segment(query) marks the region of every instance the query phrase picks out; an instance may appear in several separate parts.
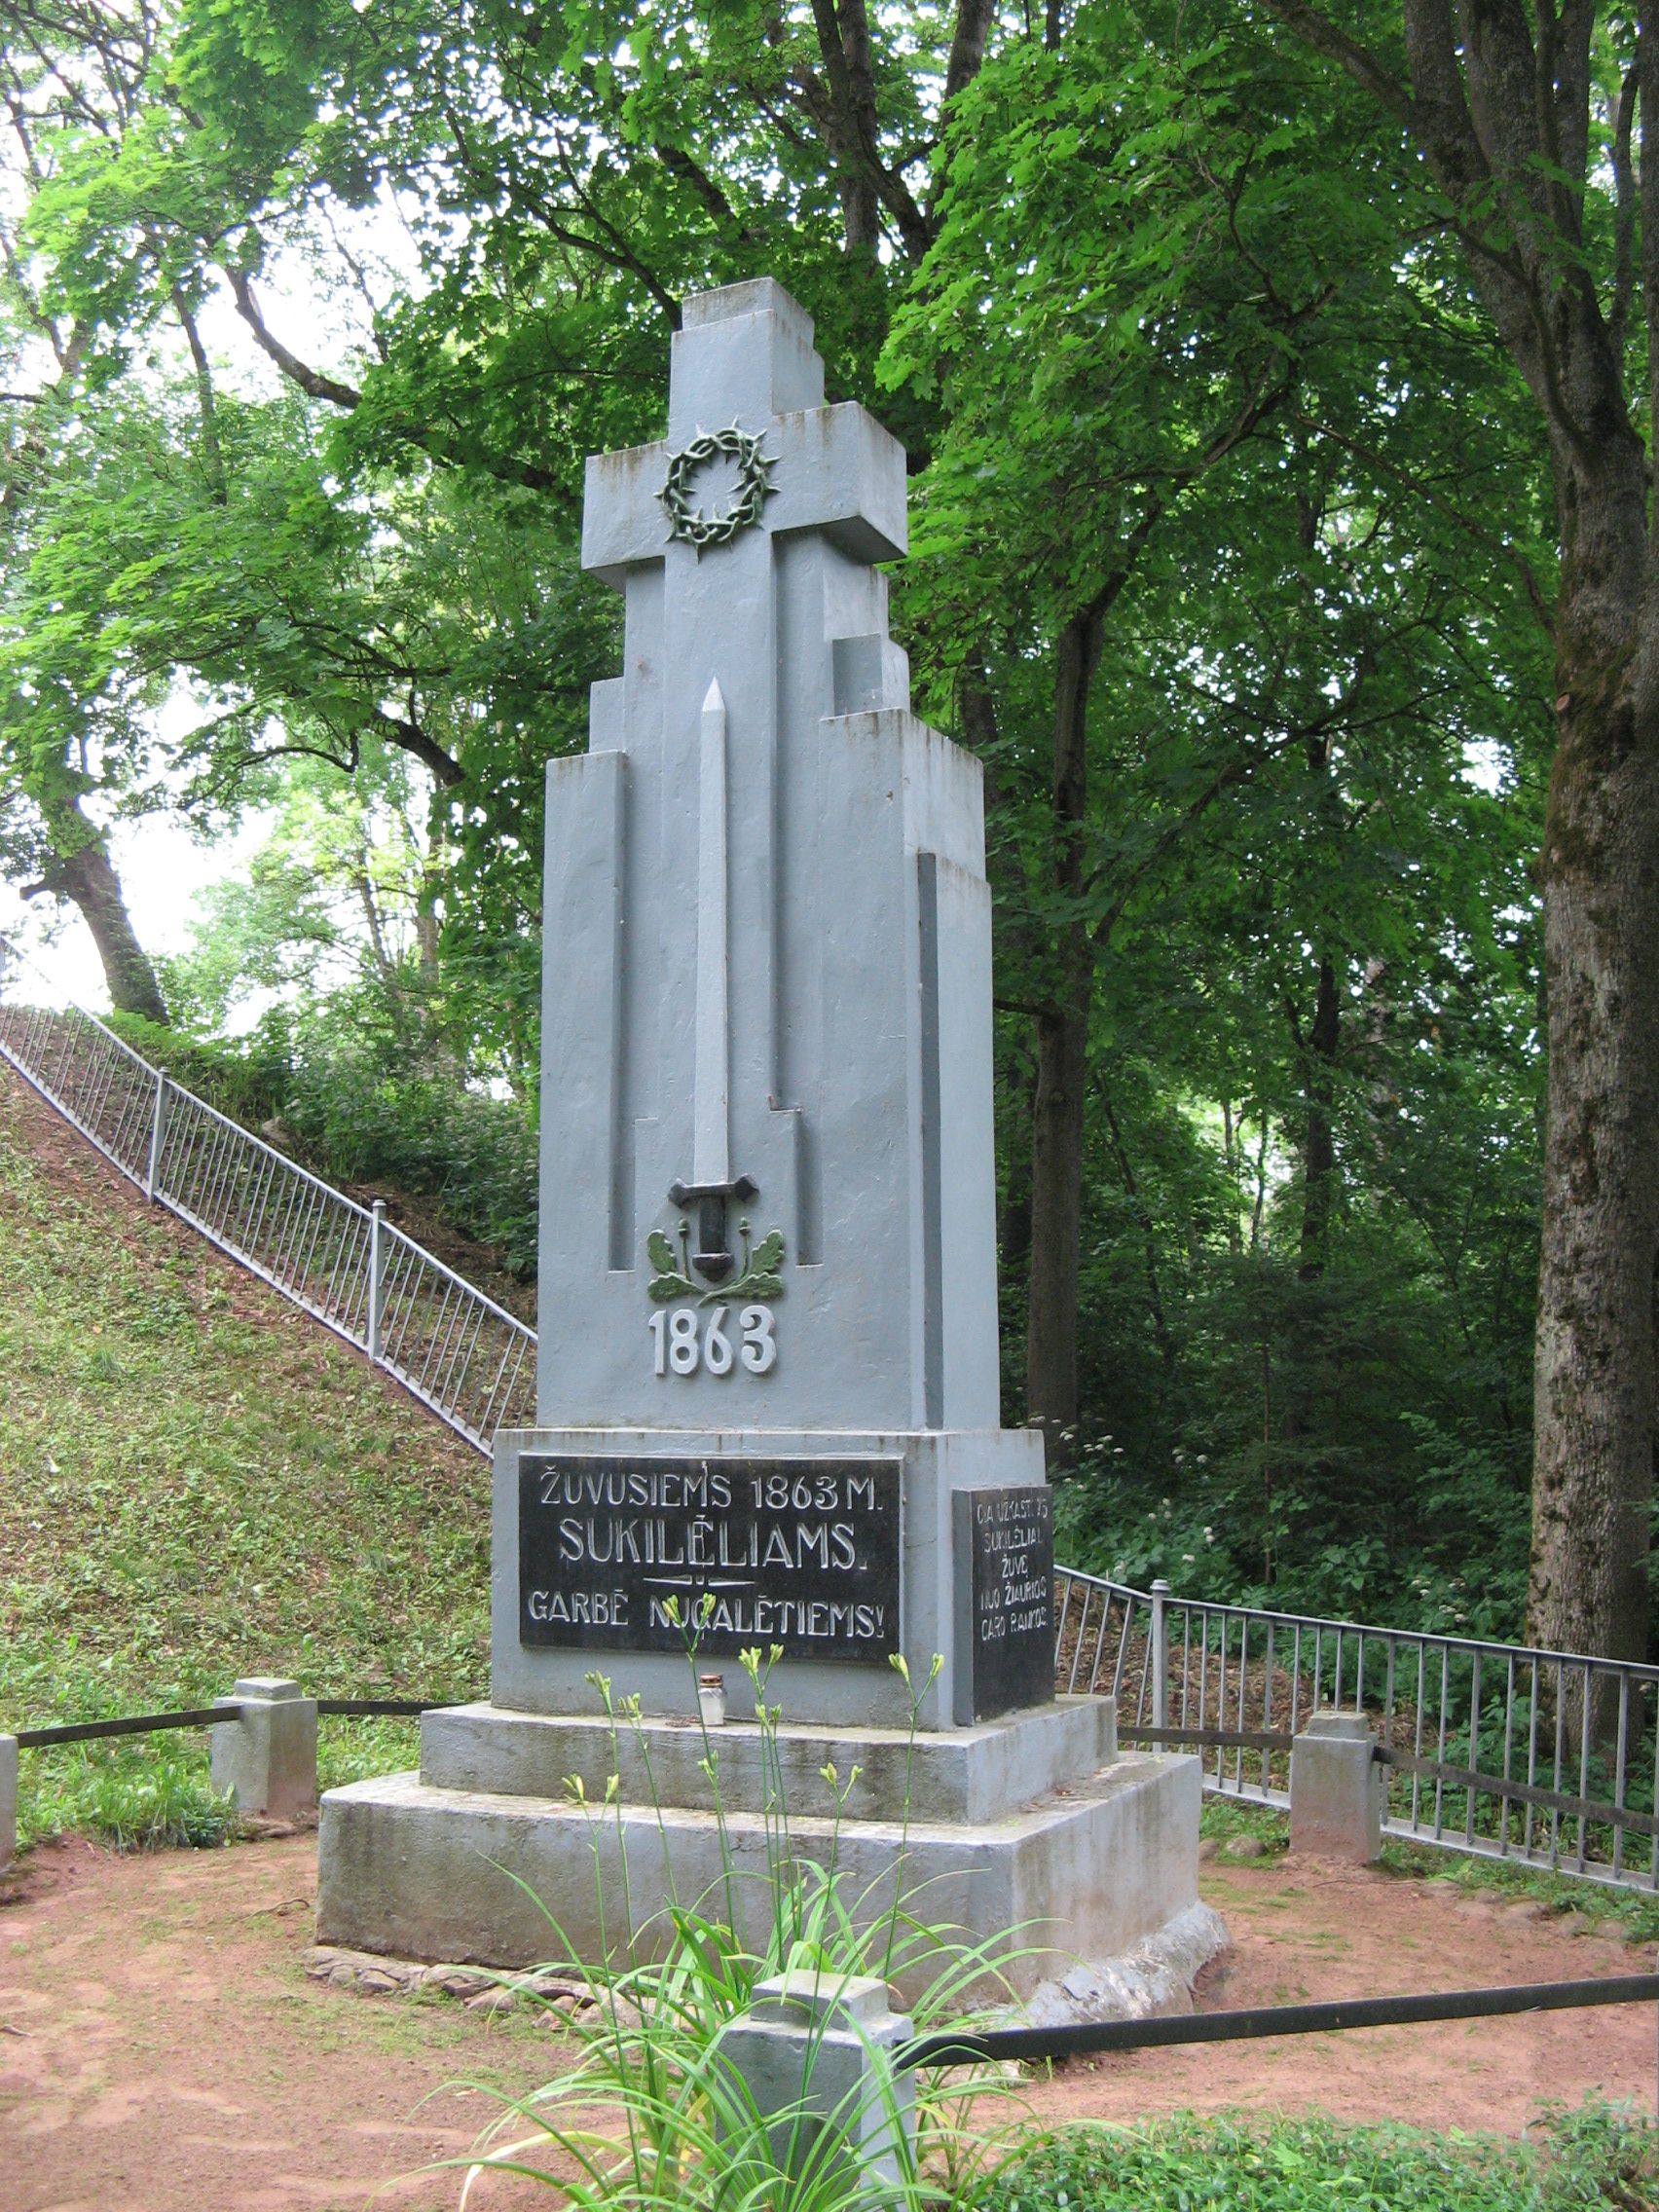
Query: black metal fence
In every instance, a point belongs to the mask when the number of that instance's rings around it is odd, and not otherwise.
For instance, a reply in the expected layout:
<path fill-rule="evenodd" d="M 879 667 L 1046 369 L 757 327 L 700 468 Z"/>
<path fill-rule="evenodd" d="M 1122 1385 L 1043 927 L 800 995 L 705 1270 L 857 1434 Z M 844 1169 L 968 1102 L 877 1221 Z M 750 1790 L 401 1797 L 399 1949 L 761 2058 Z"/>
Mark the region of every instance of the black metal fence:
<path fill-rule="evenodd" d="M 213 1706 L 162 1714 L 55 1724 L 17 1730 L 13 1737 L 19 1750 L 71 1744 L 103 1739 L 137 1736 L 170 1730 L 218 1725 L 239 1720 L 242 1708 L 235 1700 L 229 1700 Z M 322 1699 L 314 1701 L 318 1717 L 415 1717 L 452 1700 Z"/>
<path fill-rule="evenodd" d="M 1659 1972 L 1600 1978 L 1231 2009 L 1207 2013 L 967 2033 L 940 2031 L 900 2046 L 894 2064 L 902 2070 L 978 2063 L 1057 2061 L 1081 2055 L 1438 2022 L 1445 2022 L 1659 2002 Z M 1659 2115 L 1659 2079 L 1657 2075 L 1655 2110 Z"/>

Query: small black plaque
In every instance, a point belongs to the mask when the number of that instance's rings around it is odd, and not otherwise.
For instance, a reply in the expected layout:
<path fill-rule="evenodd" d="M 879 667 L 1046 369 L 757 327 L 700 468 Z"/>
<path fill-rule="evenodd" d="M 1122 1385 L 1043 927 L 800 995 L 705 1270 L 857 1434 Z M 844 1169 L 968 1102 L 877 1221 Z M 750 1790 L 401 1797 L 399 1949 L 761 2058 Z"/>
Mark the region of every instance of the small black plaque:
<path fill-rule="evenodd" d="M 953 1502 L 958 1597 L 955 1719 L 964 1725 L 1051 1700 L 1054 1693 L 1053 1532 L 1052 1494 L 1046 1484 L 957 1492 Z"/>
<path fill-rule="evenodd" d="M 898 1458 L 715 1458 L 526 1454 L 519 1461 L 519 1601 L 523 1644 L 597 1650 L 684 1651 L 686 1632 L 666 1611 L 673 1597 L 682 1623 L 710 1603 L 697 1649 L 712 1656 L 779 1644 L 792 1659 L 873 1661 L 899 1650 L 900 1465 Z"/>

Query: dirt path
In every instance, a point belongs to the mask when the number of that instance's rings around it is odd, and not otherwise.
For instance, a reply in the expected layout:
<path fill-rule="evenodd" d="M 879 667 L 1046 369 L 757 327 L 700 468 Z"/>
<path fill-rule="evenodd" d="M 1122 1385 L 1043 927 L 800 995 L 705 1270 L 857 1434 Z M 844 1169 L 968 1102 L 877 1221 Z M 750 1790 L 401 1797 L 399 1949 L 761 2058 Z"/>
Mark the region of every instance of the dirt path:
<path fill-rule="evenodd" d="M 1037 2100 L 1045 2113 L 1124 2120 L 1186 2111 L 1318 2112 L 1353 2123 L 1392 2120 L 1441 2130 L 1521 2132 L 1545 2101 L 1578 2105 L 1589 2093 L 1633 2102 L 1651 2117 L 1656 2089 L 1654 2007 L 1636 2006 L 1140 2052 L 1069 2063 Z M 1574 1936 L 1531 1905 L 1503 1904 L 1493 1893 L 1463 1893 L 1450 1883 L 1272 1858 L 1257 1864 L 1204 1868 L 1203 1895 L 1227 1918 L 1235 1947 L 1199 1988 L 1199 2009 L 1648 1972 L 1653 1955 L 1591 1934 Z"/>
<path fill-rule="evenodd" d="M 314 1883 L 314 1839 L 298 1837 L 216 1852 L 120 1859 L 72 1840 L 34 1855 L 0 1892 L 0 2212 L 348 2212 L 387 2183 L 383 2202 L 404 2208 L 454 2204 L 458 2174 L 400 2179 L 433 2158 L 462 2155 L 492 2113 L 487 2088 L 523 2092 L 554 2071 L 557 2040 L 523 2017 L 486 2018 L 447 1999 L 369 1998 L 308 1980 L 303 1970 Z M 1576 2103 L 1588 2091 L 1653 2104 L 1654 2013 L 1645 2006 L 1556 2015 L 1127 2055 L 1073 2064 L 1031 2091 L 1041 2115 L 1129 2120 L 1184 2110 L 1322 2111 L 1344 2119 L 1519 2132 L 1545 2098 Z M 1205 1894 L 1230 1919 L 1237 1947 L 1199 1997 L 1204 2008 L 1645 1971 L 1645 1956 L 1500 1906 L 1462 1900 L 1445 1884 L 1270 1861 L 1206 1869 Z M 496 2187 L 490 2210 L 546 2201 L 529 2187 Z"/>

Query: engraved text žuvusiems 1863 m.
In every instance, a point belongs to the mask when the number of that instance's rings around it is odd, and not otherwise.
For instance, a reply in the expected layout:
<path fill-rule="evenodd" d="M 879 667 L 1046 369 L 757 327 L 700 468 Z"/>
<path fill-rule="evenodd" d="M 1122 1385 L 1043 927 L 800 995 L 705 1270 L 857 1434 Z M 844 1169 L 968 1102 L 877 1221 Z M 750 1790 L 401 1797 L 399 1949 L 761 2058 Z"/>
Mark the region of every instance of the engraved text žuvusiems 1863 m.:
<path fill-rule="evenodd" d="M 698 1650 L 717 1655 L 779 1643 L 790 1657 L 870 1662 L 899 1649 L 900 1467 L 897 1458 L 719 1458 L 526 1454 L 520 1461 L 520 1634 L 526 1644 L 594 1649 L 682 1650 L 689 1622 L 699 1624 Z"/>

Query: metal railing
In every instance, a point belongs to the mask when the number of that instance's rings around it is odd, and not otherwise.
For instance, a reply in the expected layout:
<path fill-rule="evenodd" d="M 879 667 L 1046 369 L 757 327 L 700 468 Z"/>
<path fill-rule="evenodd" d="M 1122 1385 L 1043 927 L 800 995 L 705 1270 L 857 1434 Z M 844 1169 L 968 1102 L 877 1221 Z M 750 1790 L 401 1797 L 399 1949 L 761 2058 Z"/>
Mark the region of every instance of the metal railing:
<path fill-rule="evenodd" d="M 18 995 L 33 966 L 10 941 L 0 938 L 0 1055 L 140 1189 L 397 1378 L 419 1399 L 486 1455 L 498 1426 L 529 1426 L 534 1421 L 536 1333 L 387 1222 L 379 1201 L 367 1208 L 342 1194 L 173 1081 L 78 1006 L 29 1005 Z"/>
<path fill-rule="evenodd" d="M 1385 1833 L 1471 1855 L 1505 1859 L 1619 1886 L 1659 1892 L 1659 1668 L 1506 1644 L 1180 1599 L 1159 1582 L 1147 1593 L 1061 1567 L 1057 1574 L 1057 1687 L 1116 1693 L 1124 1740 L 1195 1745 L 1203 1755 L 1206 1791 L 1287 1807 L 1289 1742 L 1316 1709 L 1361 1711 L 1372 1719 L 1386 1779 Z"/>
<path fill-rule="evenodd" d="M 1427 2024 L 1649 2003 L 1659 1999 L 1659 1973 L 1643 1974 L 1279 2005 L 1149 2017 L 1085 2021 L 1030 2028 L 937 2030 L 896 2047 L 893 2061 L 896 2071 L 977 2063 L 1053 2061 L 1088 2054 L 1418 2024 Z"/>

